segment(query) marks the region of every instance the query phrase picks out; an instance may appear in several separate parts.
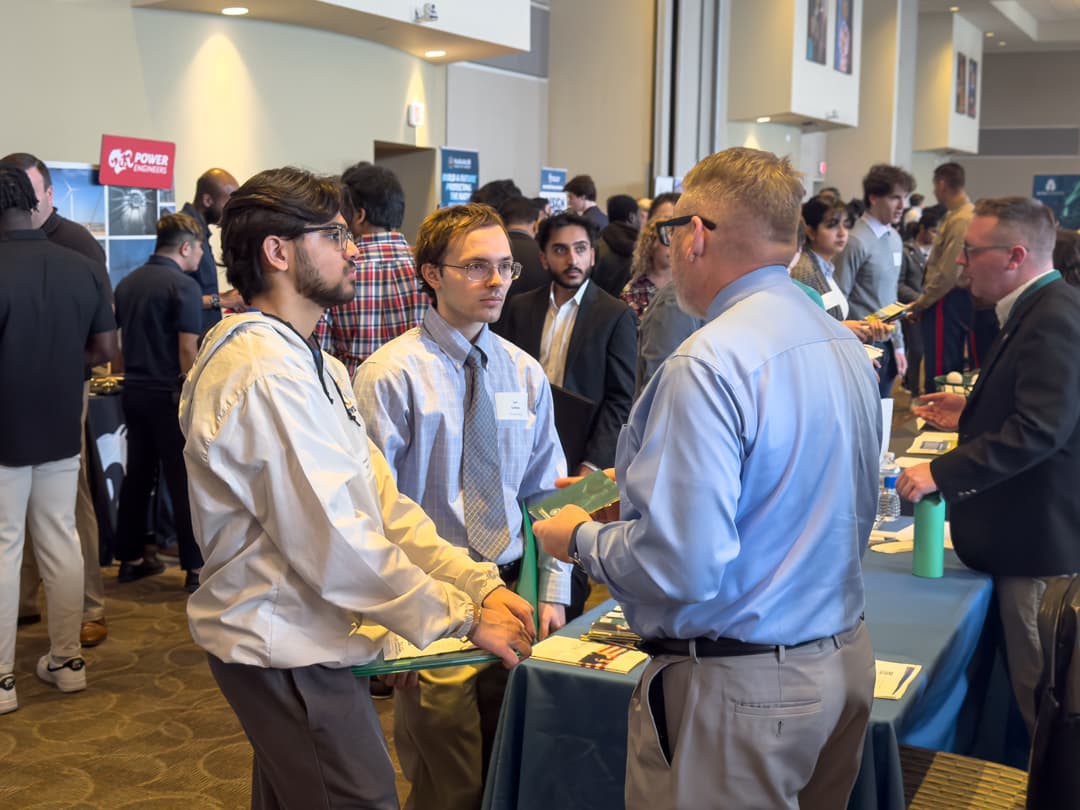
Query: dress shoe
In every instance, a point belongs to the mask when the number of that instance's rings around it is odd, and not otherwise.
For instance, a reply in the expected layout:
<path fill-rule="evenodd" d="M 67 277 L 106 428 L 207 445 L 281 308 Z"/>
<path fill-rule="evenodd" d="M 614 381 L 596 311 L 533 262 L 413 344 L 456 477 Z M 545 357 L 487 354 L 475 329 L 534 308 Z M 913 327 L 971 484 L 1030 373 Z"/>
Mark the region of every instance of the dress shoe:
<path fill-rule="evenodd" d="M 121 562 L 118 573 L 118 582 L 123 583 L 132 582 L 142 578 L 162 573 L 165 569 L 164 564 L 159 560 L 153 557 L 144 557 L 143 561 L 137 564 L 126 562 Z"/>
<path fill-rule="evenodd" d="M 20 627 L 40 623 L 42 618 L 40 613 L 33 613 L 31 614 L 26 614 L 18 616 L 17 621 L 17 626 Z"/>
<path fill-rule="evenodd" d="M 81 647 L 94 647 L 106 640 L 108 633 L 105 619 L 97 620 L 87 621 L 82 624 L 80 635 Z"/>
<path fill-rule="evenodd" d="M 199 588 L 200 582 L 200 573 L 196 571 L 187 571 L 185 579 L 184 589 L 187 593 L 192 594 Z"/>

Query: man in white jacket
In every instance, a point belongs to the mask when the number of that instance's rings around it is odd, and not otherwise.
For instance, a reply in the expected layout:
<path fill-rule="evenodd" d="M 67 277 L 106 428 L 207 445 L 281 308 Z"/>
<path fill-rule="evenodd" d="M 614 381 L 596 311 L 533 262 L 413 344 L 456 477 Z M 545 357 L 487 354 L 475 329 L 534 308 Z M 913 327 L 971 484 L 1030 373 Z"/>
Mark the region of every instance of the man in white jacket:
<path fill-rule="evenodd" d="M 222 246 L 229 279 L 252 309 L 222 321 L 208 332 L 182 392 L 180 411 L 195 533 L 205 559 L 201 586 L 187 603 L 192 638 L 207 651 L 211 670 L 254 746 L 253 807 L 298 808 L 319 805 L 397 808 L 393 769 L 365 681 L 354 678 L 349 668 L 377 657 L 387 628 L 421 648 L 442 637 L 464 636 L 512 666 L 531 651 L 532 607 L 504 587 L 493 564 L 472 562 L 438 536 L 433 524 L 417 505 L 399 493 L 383 456 L 368 440 L 343 366 L 316 346 L 310 336 L 324 308 L 352 299 L 354 243 L 340 214 L 337 186 L 301 170 L 288 168 L 258 173 L 233 194 L 223 217 Z"/>

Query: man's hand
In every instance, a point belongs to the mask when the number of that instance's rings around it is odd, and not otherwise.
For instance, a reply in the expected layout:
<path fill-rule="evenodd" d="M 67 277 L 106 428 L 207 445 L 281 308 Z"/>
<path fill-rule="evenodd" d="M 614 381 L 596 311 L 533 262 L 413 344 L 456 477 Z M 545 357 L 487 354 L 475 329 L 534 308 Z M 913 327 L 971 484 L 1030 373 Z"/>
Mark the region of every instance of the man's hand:
<path fill-rule="evenodd" d="M 237 312 L 244 312 L 246 309 L 246 305 L 240 293 L 236 289 L 232 289 L 220 294 L 219 299 L 222 308 L 227 308 Z"/>
<path fill-rule="evenodd" d="M 529 602 L 506 587 L 500 587 L 490 593 L 482 602 L 482 607 L 486 609 L 500 610 L 505 611 L 520 621 L 528 630 L 529 641 L 533 640 L 535 636 L 533 608 Z"/>
<path fill-rule="evenodd" d="M 945 392 L 927 394 L 919 398 L 921 404 L 912 408 L 913 413 L 933 426 L 945 431 L 952 431 L 957 429 L 960 416 L 966 404 L 966 399 L 963 395 Z"/>
<path fill-rule="evenodd" d="M 476 646 L 498 656 L 508 669 L 516 666 L 520 659 L 527 658 L 531 653 L 531 640 L 534 634 L 531 618 L 527 625 L 500 607 L 487 607 L 485 599 L 485 605 L 480 614 L 480 621 L 471 639 Z"/>
<path fill-rule="evenodd" d="M 546 553 L 563 562 L 573 562 L 569 556 L 569 546 L 574 529 L 579 525 L 592 520 L 589 514 L 578 505 L 571 504 L 564 507 L 553 517 L 533 523 L 534 536 Z"/>
<path fill-rule="evenodd" d="M 905 352 L 902 350 L 894 350 L 894 356 L 898 375 L 902 377 L 906 374 L 908 367 L 908 363 Z"/>
<path fill-rule="evenodd" d="M 548 637 L 552 633 L 566 625 L 565 606 L 561 604 L 539 601 L 539 639 L 542 640 Z"/>
<path fill-rule="evenodd" d="M 419 673 L 416 671 L 411 671 L 377 676 L 379 680 L 388 686 L 397 689 L 409 689 L 418 687 Z"/>
<path fill-rule="evenodd" d="M 912 503 L 917 503 L 926 495 L 939 490 L 931 474 L 930 463 L 922 463 L 911 467 L 906 468 L 898 478 L 896 487 L 899 495 L 906 500 Z"/>

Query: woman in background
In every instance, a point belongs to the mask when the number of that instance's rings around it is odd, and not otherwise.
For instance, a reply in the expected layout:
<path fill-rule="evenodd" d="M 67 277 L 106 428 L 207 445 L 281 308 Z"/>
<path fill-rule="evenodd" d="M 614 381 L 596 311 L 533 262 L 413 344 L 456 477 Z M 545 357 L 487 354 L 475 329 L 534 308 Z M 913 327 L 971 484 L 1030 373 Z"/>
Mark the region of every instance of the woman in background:
<path fill-rule="evenodd" d="M 659 239 L 656 226 L 657 219 L 653 219 L 642 228 L 635 245 L 631 265 L 631 277 L 619 297 L 632 308 L 639 319 L 658 292 L 671 281 L 670 248 L 662 244 Z"/>

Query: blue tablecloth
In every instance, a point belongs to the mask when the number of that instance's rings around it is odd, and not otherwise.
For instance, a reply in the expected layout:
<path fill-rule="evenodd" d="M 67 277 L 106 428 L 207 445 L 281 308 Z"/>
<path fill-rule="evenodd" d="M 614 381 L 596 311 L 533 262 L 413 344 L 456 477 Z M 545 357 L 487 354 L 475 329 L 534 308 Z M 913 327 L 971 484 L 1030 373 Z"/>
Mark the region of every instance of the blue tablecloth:
<path fill-rule="evenodd" d="M 946 575 L 938 581 L 911 576 L 911 554 L 886 555 L 868 550 L 864 560 L 867 622 L 877 659 L 923 664 L 923 670 L 900 701 L 874 701 L 861 773 L 849 807 L 861 810 L 904 810 L 898 742 L 951 752 L 956 746 L 957 721 L 969 695 L 969 674 L 979 656 L 993 655 L 982 637 L 992 592 L 990 578 L 966 569 L 951 552 L 946 552 Z M 529 659 L 512 672 L 505 697 L 484 797 L 483 810 L 507 810 L 597 808 L 616 810 L 623 807 L 628 702 L 642 668 L 624 676 Z M 609 601 L 562 629 L 562 635 L 581 635 L 599 615 L 614 606 Z"/>

